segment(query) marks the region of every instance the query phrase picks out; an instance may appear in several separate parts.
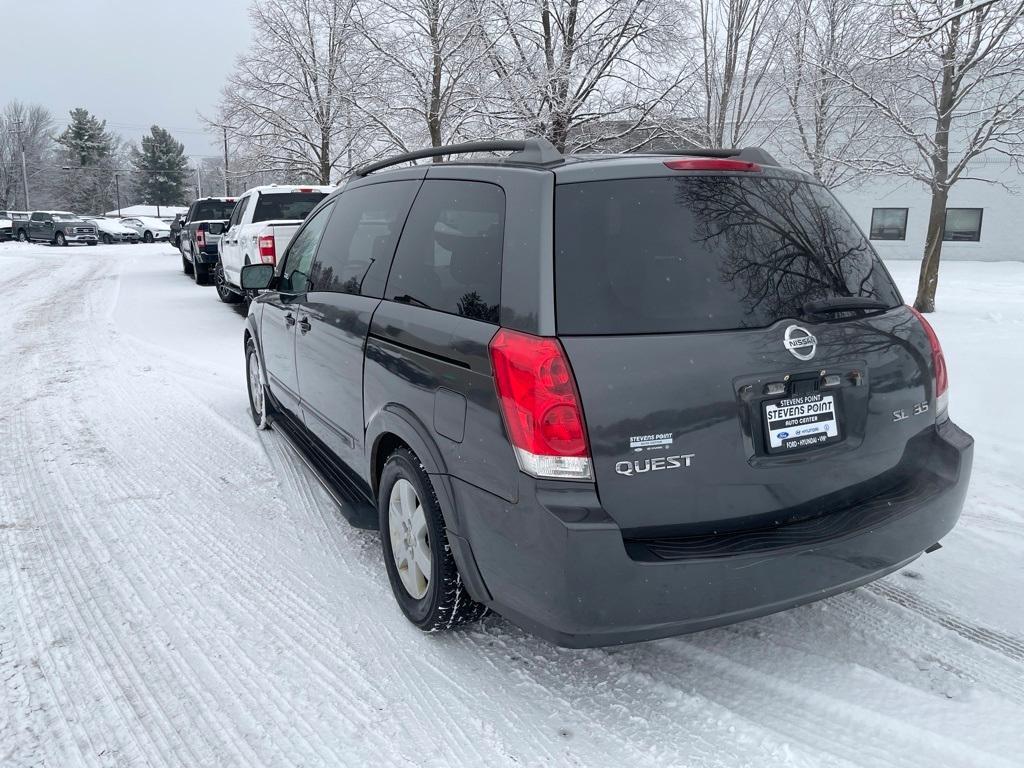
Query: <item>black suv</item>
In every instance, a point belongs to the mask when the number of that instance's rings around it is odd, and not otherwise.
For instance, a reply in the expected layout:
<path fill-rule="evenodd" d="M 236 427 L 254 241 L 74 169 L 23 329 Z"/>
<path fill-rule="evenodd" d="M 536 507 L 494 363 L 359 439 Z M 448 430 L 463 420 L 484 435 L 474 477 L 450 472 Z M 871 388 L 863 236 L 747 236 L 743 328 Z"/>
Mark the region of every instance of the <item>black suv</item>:
<path fill-rule="evenodd" d="M 656 638 L 752 618 L 848 590 L 894 571 L 934 547 L 959 518 L 970 475 L 974 441 L 947 417 L 947 367 L 936 335 L 923 317 L 907 306 L 867 240 L 835 198 L 809 175 L 781 167 L 763 150 L 696 150 L 667 155 L 563 156 L 544 140 L 478 143 L 416 152 L 362 168 L 311 213 L 277 265 L 245 266 L 243 288 L 264 291 L 251 306 L 244 338 L 252 412 L 259 427 L 273 423 L 298 447 L 355 525 L 379 529 L 392 589 L 406 617 L 424 630 L 444 629 L 482 615 L 486 607 L 561 645 L 594 646 Z M 425 156 L 508 150 L 508 157 L 382 169 Z"/>

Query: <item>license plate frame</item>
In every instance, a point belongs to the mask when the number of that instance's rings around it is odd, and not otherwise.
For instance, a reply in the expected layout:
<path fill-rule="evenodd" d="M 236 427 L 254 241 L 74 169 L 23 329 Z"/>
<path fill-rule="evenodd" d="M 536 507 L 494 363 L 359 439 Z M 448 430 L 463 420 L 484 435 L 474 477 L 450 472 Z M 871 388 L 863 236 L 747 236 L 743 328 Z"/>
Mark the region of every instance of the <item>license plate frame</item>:
<path fill-rule="evenodd" d="M 764 444 L 768 454 L 783 454 L 820 447 L 841 441 L 844 436 L 838 392 L 828 394 L 817 392 L 773 400 L 762 403 L 762 418 L 764 426 Z"/>

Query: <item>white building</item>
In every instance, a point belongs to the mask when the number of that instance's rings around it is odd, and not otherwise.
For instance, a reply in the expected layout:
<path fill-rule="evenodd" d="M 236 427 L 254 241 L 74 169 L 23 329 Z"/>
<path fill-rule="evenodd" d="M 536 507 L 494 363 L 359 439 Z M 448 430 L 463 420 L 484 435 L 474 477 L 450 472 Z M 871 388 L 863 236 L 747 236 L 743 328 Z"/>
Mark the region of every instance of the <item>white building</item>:
<path fill-rule="evenodd" d="M 946 234 L 941 256 L 943 260 L 1024 261 L 1024 242 L 1019 228 L 1024 218 L 1024 175 L 1015 169 L 1006 158 L 992 157 L 978 160 L 968 175 L 999 181 L 994 183 L 964 179 L 957 182 L 951 190 L 947 209 Z M 924 185 L 906 178 L 874 179 L 858 187 L 841 187 L 833 191 L 871 240 L 874 247 L 883 258 L 921 260 L 923 253 L 930 206 L 930 194 Z"/>

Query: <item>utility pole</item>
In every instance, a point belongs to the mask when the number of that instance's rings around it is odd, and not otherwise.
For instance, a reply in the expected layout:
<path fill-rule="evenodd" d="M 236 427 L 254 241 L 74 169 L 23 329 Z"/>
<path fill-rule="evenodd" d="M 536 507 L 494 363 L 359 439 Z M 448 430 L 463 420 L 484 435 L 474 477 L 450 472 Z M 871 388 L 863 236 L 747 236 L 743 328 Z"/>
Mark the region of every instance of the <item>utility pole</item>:
<path fill-rule="evenodd" d="M 116 195 L 116 199 L 118 215 L 119 219 L 121 216 L 120 194 L 119 191 L 119 174 L 115 171 L 114 175 Z"/>
<path fill-rule="evenodd" d="M 203 198 L 202 181 L 202 177 L 201 164 L 197 163 L 196 167 L 197 185 L 197 198 Z"/>
<path fill-rule="evenodd" d="M 18 134 L 21 153 L 21 161 L 23 180 L 25 204 L 25 210 L 27 211 L 31 209 L 27 173 L 27 168 L 23 134 L 22 129 L 22 120 L 11 120 L 15 126 L 14 131 Z"/>
<path fill-rule="evenodd" d="M 225 197 L 230 197 L 229 176 L 229 162 L 227 125 L 223 126 L 224 160 L 224 193 Z"/>

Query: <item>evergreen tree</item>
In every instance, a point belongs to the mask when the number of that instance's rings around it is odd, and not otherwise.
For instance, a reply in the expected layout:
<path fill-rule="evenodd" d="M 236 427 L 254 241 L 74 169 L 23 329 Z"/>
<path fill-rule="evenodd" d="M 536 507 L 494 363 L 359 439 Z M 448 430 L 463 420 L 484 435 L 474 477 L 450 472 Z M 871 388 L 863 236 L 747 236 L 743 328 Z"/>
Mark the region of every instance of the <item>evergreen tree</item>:
<path fill-rule="evenodd" d="M 188 189 L 188 179 L 189 165 L 184 153 L 184 145 L 178 141 L 166 130 L 154 125 L 149 135 L 142 138 L 141 149 L 134 149 L 132 153 L 132 162 L 137 171 L 135 183 L 143 203 L 151 205 L 176 205 L 184 203 Z"/>
<path fill-rule="evenodd" d="M 84 108 L 77 108 L 70 111 L 70 121 L 67 127 L 56 140 L 59 147 L 59 157 L 62 167 L 66 168 L 62 185 L 61 205 L 79 213 L 98 213 L 112 208 L 115 165 L 115 152 L 119 143 L 116 136 L 106 130 L 106 124 Z"/>

